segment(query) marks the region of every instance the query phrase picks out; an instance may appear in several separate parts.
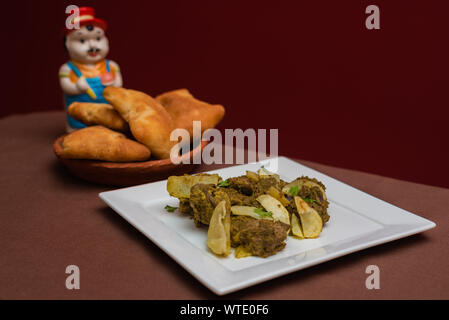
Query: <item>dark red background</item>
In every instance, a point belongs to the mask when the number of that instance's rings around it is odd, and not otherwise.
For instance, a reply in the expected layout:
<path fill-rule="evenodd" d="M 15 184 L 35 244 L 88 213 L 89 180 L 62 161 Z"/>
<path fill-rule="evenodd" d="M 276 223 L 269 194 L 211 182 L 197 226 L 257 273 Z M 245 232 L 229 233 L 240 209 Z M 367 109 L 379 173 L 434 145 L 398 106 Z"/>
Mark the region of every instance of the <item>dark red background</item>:
<path fill-rule="evenodd" d="M 65 8 L 68 4 L 91 5 L 110 25 L 108 32 L 111 48 L 109 57 L 120 64 L 126 87 L 142 90 L 152 95 L 171 89 L 187 87 L 200 99 L 225 105 L 228 113 L 219 128 L 279 128 L 280 154 L 449 188 L 448 82 L 449 72 L 448 1 L 401 0 L 379 1 L 344 0 L 336 1 L 124 1 L 20 1 L 2 2 L 2 101 L 0 116 L 44 110 L 62 110 L 62 96 L 57 77 L 59 66 L 67 60 L 60 33 L 65 21 Z M 379 5 L 381 13 L 381 30 L 366 30 L 364 9 L 371 4 Z"/>

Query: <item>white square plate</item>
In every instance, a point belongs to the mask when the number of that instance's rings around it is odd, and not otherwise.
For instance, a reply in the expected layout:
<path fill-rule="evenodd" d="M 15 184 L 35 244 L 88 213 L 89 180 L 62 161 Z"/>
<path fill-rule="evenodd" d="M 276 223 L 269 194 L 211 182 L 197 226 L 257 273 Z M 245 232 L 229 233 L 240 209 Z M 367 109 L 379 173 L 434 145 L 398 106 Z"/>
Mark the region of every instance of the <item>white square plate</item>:
<path fill-rule="evenodd" d="M 251 257 L 236 260 L 233 253 L 224 259 L 211 254 L 206 245 L 207 229 L 196 228 L 191 218 L 177 212 L 169 213 L 164 208 L 167 204 L 178 207 L 178 200 L 169 196 L 166 190 L 166 180 L 118 190 L 100 193 L 99 197 L 131 224 L 145 235 L 202 283 L 216 294 L 222 295 L 295 271 L 309 267 L 356 251 L 415 234 L 435 227 L 435 223 L 394 206 L 285 157 L 280 157 L 262 161 L 266 167 L 273 161 L 277 161 L 278 173 L 284 181 L 290 181 L 302 175 L 316 178 L 324 183 L 328 199 L 330 203 L 328 211 L 331 217 L 318 238 L 299 240 L 288 236 L 286 248 L 273 256 L 267 258 Z M 257 171 L 263 163 L 252 163 L 213 171 L 224 179 L 245 174 L 246 170 Z"/>

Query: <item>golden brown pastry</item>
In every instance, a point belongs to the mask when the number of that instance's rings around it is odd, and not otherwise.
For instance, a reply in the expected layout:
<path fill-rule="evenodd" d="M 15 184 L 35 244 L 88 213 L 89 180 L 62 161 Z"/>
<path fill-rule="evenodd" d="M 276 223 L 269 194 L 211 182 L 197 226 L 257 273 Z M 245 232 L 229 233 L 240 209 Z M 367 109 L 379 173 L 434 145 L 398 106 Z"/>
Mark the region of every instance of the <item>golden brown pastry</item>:
<path fill-rule="evenodd" d="M 102 125 L 111 129 L 120 131 L 125 132 L 129 129 L 127 123 L 112 106 L 108 104 L 98 103 L 74 102 L 69 106 L 68 110 L 68 114 L 75 119 L 87 125 Z"/>
<path fill-rule="evenodd" d="M 164 93 L 156 97 L 156 100 L 164 106 L 173 119 L 175 127 L 185 129 L 189 132 L 191 137 L 193 137 L 193 121 L 201 121 L 201 133 L 203 133 L 206 129 L 213 128 L 221 121 L 225 113 L 225 108 L 221 105 L 214 105 L 203 102 L 193 97 L 187 89 L 180 89 Z"/>
<path fill-rule="evenodd" d="M 86 128 L 80 129 L 65 136 L 62 142 L 62 152 L 61 157 L 71 159 L 80 159 L 101 160 L 115 162 L 125 162 L 142 161 L 147 160 L 150 156 L 150 150 L 143 145 L 135 141 L 126 138 L 124 134 L 111 130 L 102 126 L 92 126 Z"/>
<path fill-rule="evenodd" d="M 155 157 L 161 159 L 165 159 L 170 157 L 170 151 L 177 141 L 170 141 L 170 135 L 174 128 L 173 121 L 171 117 L 162 105 L 150 96 L 138 91 L 115 87 L 106 87 L 103 92 L 104 98 L 113 105 L 113 106 L 128 123 L 132 134 L 136 140 L 147 146 Z"/>

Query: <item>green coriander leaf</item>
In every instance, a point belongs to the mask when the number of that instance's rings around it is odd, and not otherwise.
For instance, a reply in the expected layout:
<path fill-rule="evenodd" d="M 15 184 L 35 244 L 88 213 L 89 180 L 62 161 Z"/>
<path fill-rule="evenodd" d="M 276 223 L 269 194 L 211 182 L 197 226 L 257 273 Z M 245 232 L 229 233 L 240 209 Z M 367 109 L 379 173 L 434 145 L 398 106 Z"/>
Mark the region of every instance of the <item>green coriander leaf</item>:
<path fill-rule="evenodd" d="M 229 179 L 225 179 L 227 180 L 222 181 L 217 184 L 218 187 L 228 187 L 229 185 Z"/>
<path fill-rule="evenodd" d="M 304 198 L 304 201 L 309 203 L 313 203 L 317 201 L 314 199 L 308 198 Z"/>
<path fill-rule="evenodd" d="M 167 205 L 165 206 L 165 210 L 167 210 L 169 212 L 174 212 L 177 208 L 178 210 L 178 207 L 174 207 L 169 205 Z"/>
<path fill-rule="evenodd" d="M 293 186 L 295 187 L 291 187 L 289 190 L 289 193 L 293 196 L 297 196 L 299 192 L 299 186 Z"/>
<path fill-rule="evenodd" d="M 258 209 L 254 209 L 254 212 L 258 214 L 261 217 L 272 217 L 273 213 L 268 211 L 268 212 L 261 208 L 256 208 Z"/>

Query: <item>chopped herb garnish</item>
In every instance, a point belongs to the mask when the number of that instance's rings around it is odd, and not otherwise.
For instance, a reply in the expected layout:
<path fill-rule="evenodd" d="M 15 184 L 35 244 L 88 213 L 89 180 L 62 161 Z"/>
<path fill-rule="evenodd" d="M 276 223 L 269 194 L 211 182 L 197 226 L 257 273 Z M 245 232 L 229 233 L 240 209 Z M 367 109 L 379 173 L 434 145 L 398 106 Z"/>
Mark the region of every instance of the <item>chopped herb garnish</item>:
<path fill-rule="evenodd" d="M 315 199 L 307 198 L 308 197 L 304 198 L 304 201 L 309 203 L 313 203 L 317 201 Z"/>
<path fill-rule="evenodd" d="M 289 193 L 293 196 L 297 196 L 299 192 L 299 186 L 294 186 L 289 189 Z"/>
<path fill-rule="evenodd" d="M 165 206 L 165 210 L 167 210 L 169 212 L 174 212 L 177 208 L 178 210 L 178 207 L 174 207 L 169 205 L 167 205 Z"/>
<path fill-rule="evenodd" d="M 217 184 L 218 187 L 228 187 L 229 185 L 229 179 L 225 179 L 227 180 L 222 181 Z"/>
<path fill-rule="evenodd" d="M 272 212 L 268 211 L 268 212 L 261 208 L 256 208 L 258 209 L 254 209 L 254 212 L 258 214 L 261 217 L 272 217 Z"/>

